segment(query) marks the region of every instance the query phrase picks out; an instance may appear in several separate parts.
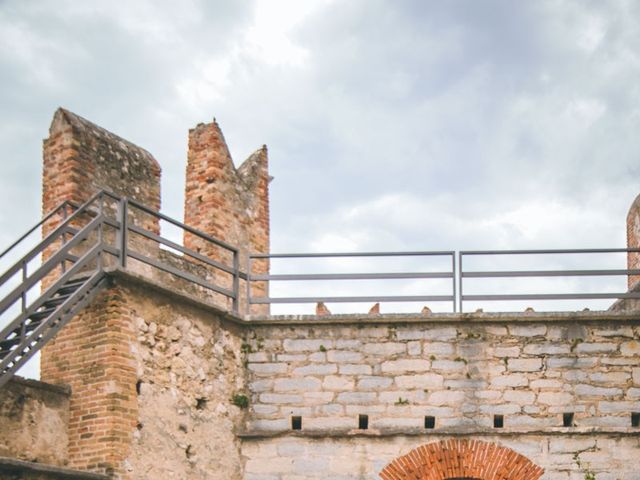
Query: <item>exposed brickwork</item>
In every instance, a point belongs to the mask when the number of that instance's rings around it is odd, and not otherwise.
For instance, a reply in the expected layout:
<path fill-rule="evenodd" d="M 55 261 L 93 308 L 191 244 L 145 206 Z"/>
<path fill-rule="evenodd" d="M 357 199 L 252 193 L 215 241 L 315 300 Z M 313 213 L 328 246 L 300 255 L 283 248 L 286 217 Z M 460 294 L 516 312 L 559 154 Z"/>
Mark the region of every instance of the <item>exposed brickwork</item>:
<path fill-rule="evenodd" d="M 640 248 L 640 194 L 632 203 L 627 216 L 627 244 L 628 248 Z M 640 253 L 629 253 L 627 258 L 628 260 L 628 269 L 640 269 Z M 634 276 L 630 275 L 628 278 L 628 287 L 630 291 L 640 279 L 640 276 Z"/>
<path fill-rule="evenodd" d="M 126 458 L 137 419 L 136 380 L 135 363 L 131 353 L 135 340 L 126 303 L 117 288 L 101 293 L 92 305 L 71 321 L 42 351 L 41 364 L 41 376 L 44 381 L 55 384 L 68 384 L 72 386 L 69 428 L 69 465 L 75 468 L 122 474 L 122 460 Z M 155 209 L 160 209 L 160 166 L 148 152 L 64 109 L 57 109 L 51 125 L 49 138 L 44 141 L 43 164 L 43 211 L 49 211 L 66 199 L 81 204 L 98 191 L 105 189 L 121 196 L 136 200 Z M 158 220 L 145 215 L 131 215 L 131 221 L 152 231 L 159 232 Z M 57 218 L 45 225 L 44 234 L 50 231 L 61 220 Z"/>
<path fill-rule="evenodd" d="M 384 480 L 443 480 L 463 478 L 467 479 L 490 480 L 537 480 L 544 473 L 543 469 L 535 465 L 528 459 L 512 450 L 493 443 L 459 439 L 453 439 L 440 442 L 423 445 L 390 463 L 379 475 Z"/>
<path fill-rule="evenodd" d="M 214 237 L 241 248 L 241 264 L 244 270 L 247 250 L 254 253 L 269 253 L 269 187 L 268 158 L 266 146 L 255 152 L 236 170 L 223 135 L 216 121 L 208 124 L 200 124 L 189 131 L 189 147 L 186 174 L 185 207 L 184 213 L 185 223 Z M 228 265 L 232 265 L 232 259 L 230 255 L 219 250 L 194 235 L 185 234 L 184 245 L 221 261 Z M 255 261 L 254 273 L 266 273 L 268 269 L 268 261 Z M 253 284 L 253 292 L 257 295 L 264 295 L 267 289 L 266 284 Z M 230 285 L 230 276 L 222 274 L 217 277 Z"/>
<path fill-rule="evenodd" d="M 115 472 L 125 478 L 122 463 L 129 451 L 130 442 L 137 423 L 136 366 L 133 350 L 136 339 L 126 298 L 118 288 L 114 287 L 100 293 L 91 306 L 73 319 L 47 346 L 46 355 L 43 355 L 41 375 L 44 382 L 69 384 L 72 390 L 69 425 L 69 467 L 105 473 Z"/>

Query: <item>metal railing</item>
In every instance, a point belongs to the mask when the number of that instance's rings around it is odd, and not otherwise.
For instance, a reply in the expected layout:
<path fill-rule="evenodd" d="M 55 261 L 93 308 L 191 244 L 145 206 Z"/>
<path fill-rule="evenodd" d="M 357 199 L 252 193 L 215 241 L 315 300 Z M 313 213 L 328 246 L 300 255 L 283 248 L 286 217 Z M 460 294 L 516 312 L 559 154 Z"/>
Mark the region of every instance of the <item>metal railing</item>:
<path fill-rule="evenodd" d="M 580 254 L 591 254 L 640 253 L 640 248 L 601 248 L 599 249 L 558 249 L 536 250 L 505 250 L 459 251 L 458 256 L 458 272 L 459 310 L 463 311 L 464 301 L 519 301 L 542 300 L 585 300 L 608 299 L 640 299 L 640 292 L 635 291 L 617 292 L 604 292 L 534 293 L 464 294 L 464 279 L 517 278 L 539 278 L 617 276 L 627 276 L 640 275 L 640 269 L 566 269 L 540 270 L 466 270 L 464 261 L 465 257 L 476 257 L 517 256 L 563 255 L 572 256 Z"/>
<path fill-rule="evenodd" d="M 272 304 L 292 304 L 325 302 L 348 303 L 371 302 L 450 302 L 455 312 L 456 306 L 456 262 L 455 251 L 414 251 L 412 252 L 366 252 L 344 253 L 301 253 L 279 254 L 249 254 L 247 269 L 248 274 L 247 289 L 247 314 L 251 305 Z M 279 297 L 261 296 L 257 297 L 252 294 L 251 282 L 308 281 L 382 280 L 399 280 L 402 279 L 424 280 L 429 279 L 450 279 L 451 293 L 446 295 L 423 294 L 419 295 L 394 295 L 356 296 L 349 295 L 329 296 L 295 296 Z M 450 269 L 443 271 L 380 272 L 374 273 L 326 273 L 304 274 L 273 274 L 267 273 L 253 274 L 255 260 L 333 258 L 395 258 L 426 257 L 438 257 L 448 259 Z"/>

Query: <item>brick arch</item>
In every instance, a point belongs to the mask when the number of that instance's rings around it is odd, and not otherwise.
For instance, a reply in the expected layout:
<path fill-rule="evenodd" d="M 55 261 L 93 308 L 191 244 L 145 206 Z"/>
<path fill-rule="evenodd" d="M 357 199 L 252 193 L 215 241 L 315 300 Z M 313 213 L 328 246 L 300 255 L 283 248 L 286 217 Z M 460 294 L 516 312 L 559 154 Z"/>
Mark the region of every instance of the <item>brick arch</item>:
<path fill-rule="evenodd" d="M 450 480 L 459 479 L 482 480 L 538 480 L 544 472 L 542 468 L 536 465 L 527 458 L 508 448 L 493 443 L 471 440 L 452 439 L 423 445 L 396 459 L 384 468 L 380 474 L 381 480 Z"/>

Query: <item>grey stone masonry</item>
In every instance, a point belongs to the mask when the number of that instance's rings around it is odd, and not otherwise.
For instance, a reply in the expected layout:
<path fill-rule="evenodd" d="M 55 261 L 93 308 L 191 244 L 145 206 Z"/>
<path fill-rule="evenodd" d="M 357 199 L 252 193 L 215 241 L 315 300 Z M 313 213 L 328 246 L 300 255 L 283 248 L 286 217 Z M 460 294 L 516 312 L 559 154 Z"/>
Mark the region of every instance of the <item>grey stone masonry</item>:
<path fill-rule="evenodd" d="M 435 416 L 435 429 L 492 429 L 494 415 L 504 415 L 504 431 L 542 431 L 563 426 L 563 413 L 574 413 L 575 428 L 615 429 L 632 432 L 631 413 L 640 411 L 640 322 L 628 316 L 623 322 L 586 315 L 569 319 L 530 315 L 521 317 L 490 318 L 486 321 L 463 322 L 458 318 L 404 322 L 395 321 L 368 323 L 366 315 L 349 323 L 293 322 L 260 326 L 254 323 L 245 341 L 250 406 L 246 427 L 248 431 L 280 431 L 290 429 L 290 416 L 302 416 L 302 431 L 357 430 L 359 415 L 369 415 L 369 429 L 424 429 L 424 416 Z"/>

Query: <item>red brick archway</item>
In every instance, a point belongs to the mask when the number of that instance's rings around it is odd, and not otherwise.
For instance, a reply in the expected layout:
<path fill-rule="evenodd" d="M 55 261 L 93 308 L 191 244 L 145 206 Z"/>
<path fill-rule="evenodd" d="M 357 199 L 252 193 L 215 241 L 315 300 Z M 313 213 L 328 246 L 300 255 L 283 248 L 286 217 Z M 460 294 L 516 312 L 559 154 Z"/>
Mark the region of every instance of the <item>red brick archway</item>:
<path fill-rule="evenodd" d="M 478 441 L 452 439 L 423 445 L 398 458 L 385 467 L 380 474 L 381 480 L 453 480 L 457 479 L 480 480 L 538 480 L 545 471 L 525 457 L 508 448 L 492 443 Z"/>

